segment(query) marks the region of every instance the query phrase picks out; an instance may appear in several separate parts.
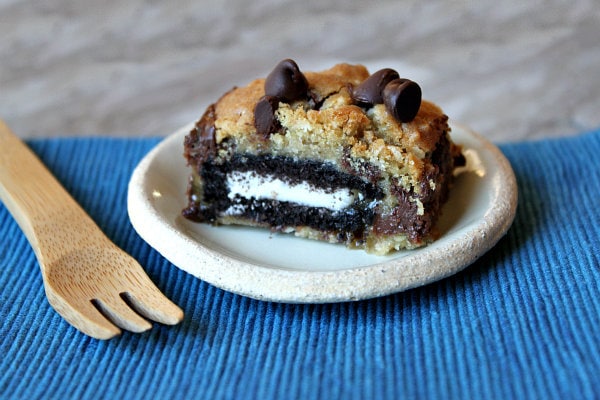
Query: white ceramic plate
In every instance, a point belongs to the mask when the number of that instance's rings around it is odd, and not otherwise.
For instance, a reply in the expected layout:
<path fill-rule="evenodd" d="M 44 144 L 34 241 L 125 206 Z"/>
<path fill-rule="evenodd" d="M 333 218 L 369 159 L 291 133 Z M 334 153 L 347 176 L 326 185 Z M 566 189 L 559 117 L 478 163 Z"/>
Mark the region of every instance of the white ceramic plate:
<path fill-rule="evenodd" d="M 184 137 L 193 125 L 183 127 L 156 146 L 137 166 L 129 183 L 128 210 L 131 222 L 141 237 L 177 267 L 220 288 L 257 299 L 293 303 L 323 303 L 366 299 L 398 292 L 447 277 L 465 268 L 490 249 L 506 233 L 514 218 L 517 201 L 516 179 L 509 163 L 498 149 L 479 135 L 460 125 L 452 123 L 452 139 L 463 146 L 469 162 L 457 179 L 438 225 L 442 233 L 439 239 L 426 247 L 385 256 L 370 255 L 361 250 L 350 250 L 342 245 L 324 243 L 271 232 L 265 229 L 231 226 L 216 227 L 191 222 L 179 216 L 186 203 L 186 187 L 189 171 L 182 156 Z"/>

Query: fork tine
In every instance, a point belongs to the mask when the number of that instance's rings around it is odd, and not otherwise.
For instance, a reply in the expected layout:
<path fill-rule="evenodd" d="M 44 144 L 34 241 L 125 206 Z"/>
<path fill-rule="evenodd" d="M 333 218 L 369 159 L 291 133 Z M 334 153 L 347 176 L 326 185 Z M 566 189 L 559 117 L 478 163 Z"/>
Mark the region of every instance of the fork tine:
<path fill-rule="evenodd" d="M 107 319 L 90 301 L 79 301 L 76 305 L 70 304 L 62 297 L 46 287 L 46 292 L 47 298 L 50 304 L 67 322 L 86 335 L 99 339 L 109 339 L 120 334 L 121 330 Z"/>
<path fill-rule="evenodd" d="M 123 294 L 127 300 L 136 311 L 147 318 L 160 323 L 168 325 L 175 325 L 183 320 L 184 313 L 177 305 L 172 302 L 155 286 L 150 282 L 152 284 L 144 286 L 144 290 L 130 290 Z"/>
<path fill-rule="evenodd" d="M 143 332 L 152 328 L 152 324 L 139 315 L 121 298 L 117 296 L 113 297 L 107 297 L 109 296 L 91 300 L 92 304 L 105 316 L 116 325 L 126 330 L 133 332 Z"/>

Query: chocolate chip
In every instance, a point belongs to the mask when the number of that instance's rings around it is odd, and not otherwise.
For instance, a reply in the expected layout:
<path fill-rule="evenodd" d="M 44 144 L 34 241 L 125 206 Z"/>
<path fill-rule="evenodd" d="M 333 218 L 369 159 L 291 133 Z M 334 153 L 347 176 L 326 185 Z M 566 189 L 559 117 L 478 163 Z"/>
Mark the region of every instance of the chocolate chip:
<path fill-rule="evenodd" d="M 377 104 L 382 104 L 383 102 L 382 92 L 386 85 L 391 81 L 399 78 L 399 74 L 394 69 L 386 68 L 378 71 L 372 74 L 352 91 L 353 100 L 360 105 L 368 107 Z"/>
<path fill-rule="evenodd" d="M 280 99 L 274 96 L 263 96 L 256 105 L 254 111 L 254 125 L 258 134 L 263 136 L 264 138 L 268 138 L 270 134 L 278 131 L 281 127 L 275 115 L 275 113 L 279 106 Z"/>
<path fill-rule="evenodd" d="M 305 77 L 299 69 L 296 63 L 290 59 L 285 59 L 279 63 L 267 77 L 265 81 L 265 95 L 277 97 L 286 102 L 290 102 L 307 97 L 308 83 Z"/>
<path fill-rule="evenodd" d="M 383 95 L 384 103 L 389 113 L 393 115 L 395 119 L 401 122 L 409 122 L 413 120 L 418 113 L 421 103 L 421 98 L 422 94 L 420 86 L 416 83 L 407 79 L 397 79 L 388 83 L 383 90 Z"/>

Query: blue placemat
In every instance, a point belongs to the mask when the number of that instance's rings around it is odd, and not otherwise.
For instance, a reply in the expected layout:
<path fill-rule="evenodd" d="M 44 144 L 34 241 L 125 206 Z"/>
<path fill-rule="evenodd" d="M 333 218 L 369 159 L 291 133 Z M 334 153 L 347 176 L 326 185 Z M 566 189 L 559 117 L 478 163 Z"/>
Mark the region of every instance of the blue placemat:
<path fill-rule="evenodd" d="M 461 273 L 437 283 L 403 293 L 363 302 L 322 305 L 289 305 L 256 301 L 219 290 L 175 268 L 139 238 L 129 223 L 126 211 L 127 182 L 135 165 L 160 139 L 51 139 L 29 142 L 34 150 L 103 229 L 119 245 L 138 259 L 158 286 L 186 311 L 184 323 L 174 327 L 157 326 L 143 334 L 126 333 L 111 341 L 98 341 L 84 336 L 64 322 L 48 305 L 34 254 L 6 209 L 0 205 L 0 398 L 127 398 L 283 399 L 518 398 L 600 399 L 600 130 L 573 138 L 501 145 L 515 171 L 521 192 L 514 226 L 492 251 Z"/>

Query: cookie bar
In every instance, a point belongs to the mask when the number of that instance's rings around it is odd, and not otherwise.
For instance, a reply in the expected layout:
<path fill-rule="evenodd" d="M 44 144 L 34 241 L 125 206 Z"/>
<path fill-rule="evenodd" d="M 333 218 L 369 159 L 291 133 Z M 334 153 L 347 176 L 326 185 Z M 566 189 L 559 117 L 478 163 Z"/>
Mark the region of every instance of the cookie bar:
<path fill-rule="evenodd" d="M 435 226 L 452 183 L 454 168 L 463 162 L 459 147 L 450 140 L 448 118 L 437 105 L 421 99 L 421 89 L 417 83 L 400 77 L 393 69 L 383 69 L 372 74 L 362 65 L 339 64 L 325 71 L 303 73 L 294 61 L 288 59 L 280 62 L 267 77 L 229 91 L 208 108 L 184 140 L 184 155 L 191 170 L 188 187 L 188 205 L 181 213 L 190 220 L 213 224 L 235 224 L 268 228 L 273 231 L 365 249 L 368 253 L 385 254 L 395 250 L 417 248 L 435 239 Z"/>

